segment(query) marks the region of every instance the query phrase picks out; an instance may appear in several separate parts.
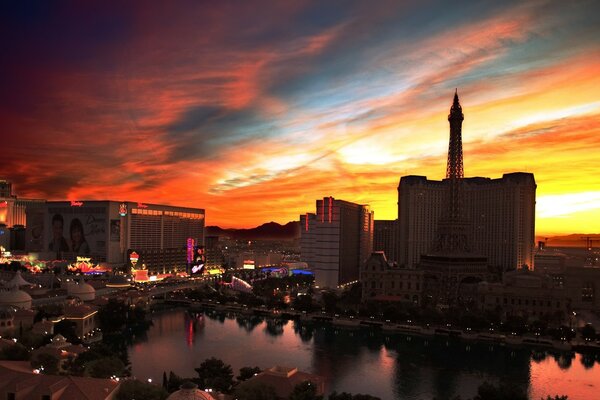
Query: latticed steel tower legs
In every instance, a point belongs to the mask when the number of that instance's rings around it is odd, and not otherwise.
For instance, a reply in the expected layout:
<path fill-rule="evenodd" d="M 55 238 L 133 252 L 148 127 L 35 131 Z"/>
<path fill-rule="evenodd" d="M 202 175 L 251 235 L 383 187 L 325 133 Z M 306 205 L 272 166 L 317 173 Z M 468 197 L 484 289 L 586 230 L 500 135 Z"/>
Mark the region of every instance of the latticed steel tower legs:
<path fill-rule="evenodd" d="M 433 250 L 437 252 L 454 253 L 469 253 L 471 249 L 469 234 L 470 228 L 470 224 L 466 219 L 463 210 L 463 203 L 464 203 L 462 186 L 464 175 L 462 143 L 462 122 L 464 119 L 457 92 L 456 91 L 448 119 L 450 126 L 450 135 L 448 155 L 446 175 L 446 181 L 447 186 L 446 195 L 446 203 L 439 222 L 437 239 Z"/>

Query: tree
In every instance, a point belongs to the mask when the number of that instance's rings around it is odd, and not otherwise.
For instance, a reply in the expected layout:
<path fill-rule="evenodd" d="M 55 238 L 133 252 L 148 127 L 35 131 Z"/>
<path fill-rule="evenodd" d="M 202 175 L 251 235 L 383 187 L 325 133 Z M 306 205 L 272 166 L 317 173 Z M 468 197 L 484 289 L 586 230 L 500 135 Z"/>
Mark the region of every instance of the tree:
<path fill-rule="evenodd" d="M 323 396 L 317 394 L 317 388 L 315 384 L 309 381 L 304 381 L 304 382 L 297 384 L 294 388 L 292 392 L 289 397 L 289 400 L 322 400 Z"/>
<path fill-rule="evenodd" d="M 509 385 L 505 384 L 497 387 L 487 382 L 482 383 L 478 389 L 478 393 L 473 400 L 528 400 L 528 396 L 526 392 L 521 389 L 514 386 Z"/>
<path fill-rule="evenodd" d="M 122 358 L 120 353 L 116 352 L 110 347 L 103 343 L 96 343 L 87 351 L 81 354 L 71 362 L 68 369 L 70 374 L 79 376 L 96 374 L 105 375 L 107 370 L 111 370 L 107 377 L 114 375 L 119 376 L 125 376 L 129 374 L 128 370 L 126 368 L 127 364 Z M 107 359 L 115 358 L 119 360 L 120 364 L 113 360 L 107 360 Z M 105 360 L 96 365 L 95 362 L 99 360 Z"/>
<path fill-rule="evenodd" d="M 76 323 L 65 319 L 64 319 L 54 325 L 54 332 L 56 335 L 61 334 L 69 343 L 76 344 L 81 343 L 81 340 L 77 337 L 76 328 Z"/>
<path fill-rule="evenodd" d="M 168 394 L 165 389 L 160 386 L 150 384 L 136 380 L 127 380 L 122 382 L 116 395 L 116 400 L 129 400 L 133 399 L 156 400 L 163 400 L 167 398 Z"/>
<path fill-rule="evenodd" d="M 62 304 L 58 303 L 50 304 L 38 307 L 38 311 L 34 318 L 34 323 L 50 318 L 64 314 L 64 308 Z"/>
<path fill-rule="evenodd" d="M 123 376 L 125 373 L 125 365 L 119 358 L 115 356 L 111 356 L 97 359 L 93 361 L 89 362 L 85 368 L 86 374 L 92 377 L 97 378 L 109 378 L 112 376 Z"/>
<path fill-rule="evenodd" d="M 26 347 L 19 343 L 15 343 L 14 345 L 8 346 L 1 351 L 0 352 L 0 360 L 20 361 L 29 360 L 30 356 L 30 351 Z"/>
<path fill-rule="evenodd" d="M 328 400 L 353 400 L 353 398 L 352 394 L 345 392 L 339 393 L 339 394 L 335 391 L 328 396 Z"/>
<path fill-rule="evenodd" d="M 334 392 L 329 395 L 328 400 L 381 400 L 380 398 L 369 395 L 363 394 L 358 394 L 354 395 L 344 392 L 337 394 L 337 392 Z"/>
<path fill-rule="evenodd" d="M 241 400 L 276 400 L 277 398 L 275 391 L 272 387 L 261 382 L 245 382 L 236 387 L 234 393 L 236 399 Z"/>
<path fill-rule="evenodd" d="M 171 393 L 179 389 L 181 389 L 180 388 L 184 381 L 184 379 L 175 374 L 173 371 L 170 371 L 168 381 L 168 385 L 167 390 L 170 394 Z"/>
<path fill-rule="evenodd" d="M 32 368 L 41 370 L 46 374 L 54 375 L 58 374 L 59 370 L 59 359 L 52 354 L 44 353 L 39 353 L 32 358 L 31 363 Z"/>
<path fill-rule="evenodd" d="M 335 292 L 330 291 L 326 291 L 322 293 L 322 298 L 321 300 L 324 307 L 326 311 L 330 313 L 335 312 L 338 300 L 338 297 Z"/>
<path fill-rule="evenodd" d="M 587 341 L 590 341 L 595 339 L 596 335 L 596 331 L 593 325 L 589 324 L 586 324 L 581 330 L 581 334 L 583 338 Z"/>
<path fill-rule="evenodd" d="M 205 360 L 200 366 L 201 367 L 195 369 L 199 376 L 198 381 L 200 388 L 210 388 L 222 392 L 228 392 L 233 384 L 233 372 L 231 366 L 224 363 L 222 360 L 213 357 Z"/>
<path fill-rule="evenodd" d="M 312 301 L 312 296 L 308 295 L 298 295 L 293 301 L 292 306 L 297 310 L 301 311 L 312 312 L 314 308 Z"/>
<path fill-rule="evenodd" d="M 239 374 L 236 378 L 239 382 L 245 381 L 251 378 L 262 371 L 259 367 L 243 367 L 242 369 L 241 367 Z"/>
<path fill-rule="evenodd" d="M 102 331 L 107 333 L 120 332 L 126 323 L 128 318 L 129 307 L 121 301 L 111 298 L 106 305 L 101 308 L 98 313 L 98 317 Z"/>

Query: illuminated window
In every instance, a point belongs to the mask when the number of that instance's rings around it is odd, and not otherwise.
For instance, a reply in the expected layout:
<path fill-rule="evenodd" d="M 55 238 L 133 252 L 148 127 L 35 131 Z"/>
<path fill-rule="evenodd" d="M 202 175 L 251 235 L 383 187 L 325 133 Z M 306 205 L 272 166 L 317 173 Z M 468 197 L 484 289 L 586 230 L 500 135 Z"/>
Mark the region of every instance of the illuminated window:
<path fill-rule="evenodd" d="M 591 282 L 587 282 L 583 285 L 582 290 L 582 301 L 585 302 L 593 302 L 594 300 L 594 288 L 592 283 Z"/>

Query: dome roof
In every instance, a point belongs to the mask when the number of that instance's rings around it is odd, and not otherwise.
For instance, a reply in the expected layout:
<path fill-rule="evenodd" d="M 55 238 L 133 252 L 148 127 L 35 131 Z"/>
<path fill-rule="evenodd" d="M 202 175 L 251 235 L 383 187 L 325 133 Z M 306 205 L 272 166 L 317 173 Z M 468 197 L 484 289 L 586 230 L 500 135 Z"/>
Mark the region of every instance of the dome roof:
<path fill-rule="evenodd" d="M 68 294 L 74 296 L 78 297 L 84 301 L 90 301 L 94 300 L 95 296 L 95 289 L 90 285 L 82 281 L 81 282 L 72 284 L 68 286 Z"/>
<path fill-rule="evenodd" d="M 171 394 L 166 400 L 215 400 L 212 395 L 204 391 L 197 389 L 197 385 L 191 382 L 187 381 L 181 385 L 181 389 Z"/>
<path fill-rule="evenodd" d="M 22 277 L 21 271 L 17 271 L 11 280 L 6 283 L 5 286 L 8 287 L 33 286 L 34 285 L 27 281 Z"/>
<path fill-rule="evenodd" d="M 14 288 L 8 291 L 0 291 L 0 306 L 13 306 L 26 309 L 30 309 L 32 300 L 31 296 L 27 293 L 21 290 L 20 290 Z"/>

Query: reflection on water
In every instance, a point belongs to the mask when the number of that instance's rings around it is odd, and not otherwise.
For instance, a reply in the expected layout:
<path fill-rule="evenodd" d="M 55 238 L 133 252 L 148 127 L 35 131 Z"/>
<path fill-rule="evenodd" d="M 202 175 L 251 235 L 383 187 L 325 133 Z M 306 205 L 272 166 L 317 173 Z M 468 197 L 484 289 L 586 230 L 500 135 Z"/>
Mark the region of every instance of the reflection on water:
<path fill-rule="evenodd" d="M 148 333 L 147 340 L 131 347 L 130 352 L 133 374 L 142 379 L 151 378 L 159 381 L 163 371 L 172 371 L 181 376 L 194 376 L 196 367 L 207 358 L 215 356 L 232 365 L 235 372 L 245 366 L 258 366 L 265 368 L 275 365 L 293 366 L 325 377 L 328 390 L 367 393 L 386 399 L 422 400 L 436 397 L 444 399 L 458 394 L 464 398 L 472 397 L 482 381 L 505 382 L 528 389 L 532 399 L 538 399 L 549 394 L 565 394 L 574 399 L 596 399 L 600 377 L 600 362 L 597 356 L 568 353 L 550 354 L 546 352 L 446 339 L 388 335 L 374 329 L 345 330 L 325 325 L 276 320 L 267 318 L 210 312 L 206 314 L 190 315 L 183 311 L 173 311 L 154 315 L 154 324 Z"/>

